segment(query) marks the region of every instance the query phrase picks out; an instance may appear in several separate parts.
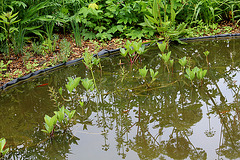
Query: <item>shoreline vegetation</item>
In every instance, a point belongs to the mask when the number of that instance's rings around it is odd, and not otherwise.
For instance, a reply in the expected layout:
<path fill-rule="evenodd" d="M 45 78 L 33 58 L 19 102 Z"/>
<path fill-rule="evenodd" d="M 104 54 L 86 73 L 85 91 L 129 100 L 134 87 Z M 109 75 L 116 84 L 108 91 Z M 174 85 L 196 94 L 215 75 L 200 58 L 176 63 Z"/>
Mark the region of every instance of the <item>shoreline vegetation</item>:
<path fill-rule="evenodd" d="M 57 64 L 82 57 L 83 52 L 97 53 L 103 49 L 113 49 L 122 48 L 125 44 L 127 40 L 134 41 L 142 40 L 143 42 L 147 42 L 151 40 L 162 40 L 166 41 L 171 40 L 176 40 L 180 38 L 208 36 L 212 35 L 240 33 L 239 23 L 240 11 L 240 4 L 234 0 L 220 1 L 202 0 L 198 1 L 192 0 L 172 0 L 168 1 L 164 0 L 123 1 L 119 0 L 95 1 L 91 2 L 83 0 L 72 0 L 68 1 L 62 0 L 55 1 L 51 0 L 46 1 L 34 0 L 21 0 L 17 1 L 5 0 L 0 0 L 0 86 L 16 78 L 21 77 L 35 71 L 57 65 Z"/>

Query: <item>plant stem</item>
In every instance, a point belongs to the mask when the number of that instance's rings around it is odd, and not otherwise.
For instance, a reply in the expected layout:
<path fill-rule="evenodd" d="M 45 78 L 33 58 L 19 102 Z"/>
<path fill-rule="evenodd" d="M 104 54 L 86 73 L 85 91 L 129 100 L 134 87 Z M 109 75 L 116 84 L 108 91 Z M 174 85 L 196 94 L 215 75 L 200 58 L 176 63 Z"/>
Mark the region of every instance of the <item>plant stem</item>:
<path fill-rule="evenodd" d="M 95 78 L 93 72 L 92 68 L 90 68 L 92 76 L 96 90 L 97 90 L 98 94 L 100 94 L 96 84 Z"/>
<path fill-rule="evenodd" d="M 165 63 L 169 74 L 170 72 L 170 71 L 168 67 L 168 65 L 169 64 Z"/>

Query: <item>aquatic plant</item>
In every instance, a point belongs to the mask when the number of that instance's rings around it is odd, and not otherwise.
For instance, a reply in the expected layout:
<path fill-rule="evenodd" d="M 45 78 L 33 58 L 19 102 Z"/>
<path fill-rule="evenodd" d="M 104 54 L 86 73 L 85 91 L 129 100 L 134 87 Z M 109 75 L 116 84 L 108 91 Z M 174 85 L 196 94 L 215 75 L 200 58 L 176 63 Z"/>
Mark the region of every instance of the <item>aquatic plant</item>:
<path fill-rule="evenodd" d="M 193 69 L 192 71 L 189 67 L 188 69 L 187 67 L 185 77 L 189 79 L 189 81 L 190 79 L 192 84 L 194 83 L 192 82 L 195 77 L 195 70 Z"/>
<path fill-rule="evenodd" d="M 85 64 L 88 69 L 90 69 L 91 73 L 94 83 L 96 89 L 98 93 L 99 93 L 96 83 L 95 78 L 93 72 L 93 65 L 100 66 L 101 66 L 100 63 L 100 58 L 96 58 L 93 56 L 94 55 L 88 52 L 86 50 L 83 54 L 83 63 Z"/>
<path fill-rule="evenodd" d="M 192 82 L 195 77 L 196 76 L 201 82 L 202 85 L 203 79 L 205 76 L 207 72 L 207 70 L 203 70 L 202 68 L 194 67 L 192 70 L 189 68 L 186 69 L 186 72 L 185 77 L 189 79 L 192 83 L 194 82 Z"/>
<path fill-rule="evenodd" d="M 206 52 L 203 52 L 206 57 L 206 61 L 208 65 L 209 64 L 208 57 L 208 56 L 210 52 L 208 51 L 204 51 Z"/>
<path fill-rule="evenodd" d="M 94 84 L 92 79 L 84 78 L 86 79 L 81 79 L 82 84 L 84 88 L 88 91 L 89 90 L 93 91 L 94 89 Z"/>
<path fill-rule="evenodd" d="M 68 77 L 69 82 L 65 85 L 69 92 L 72 93 L 72 91 L 76 88 L 79 83 L 81 79 L 81 77 L 76 77 L 74 80 L 72 77 Z"/>
<path fill-rule="evenodd" d="M 199 70 L 199 67 L 196 71 L 196 74 L 197 78 L 201 81 L 201 85 L 203 83 L 203 79 L 205 76 L 207 72 L 207 70 L 203 70 L 201 67 Z"/>
<path fill-rule="evenodd" d="M 148 70 L 150 70 L 151 79 L 150 83 L 147 83 L 146 81 L 146 85 L 149 89 L 151 83 L 152 83 L 156 80 L 156 76 L 157 76 L 159 72 L 157 70 L 155 73 L 153 69 L 148 69 L 147 69 L 145 65 L 144 68 L 140 69 L 139 70 L 139 75 L 145 80 L 146 80 L 146 76 L 148 72 Z"/>
<path fill-rule="evenodd" d="M 172 71 L 173 73 L 173 69 L 174 59 L 173 59 L 169 61 L 170 67 L 172 67 Z"/>
<path fill-rule="evenodd" d="M 44 132 L 48 134 L 49 134 L 50 137 L 53 137 L 55 126 L 57 122 L 57 115 L 55 115 L 52 117 L 51 117 L 47 115 L 46 114 L 44 118 L 45 122 L 45 126 L 44 124 L 45 128 L 45 129 L 40 130 Z"/>
<path fill-rule="evenodd" d="M 170 61 L 171 52 L 170 50 L 167 54 L 163 53 L 162 54 L 158 54 L 163 60 L 167 68 L 168 72 L 169 73 L 170 73 L 169 66 L 168 68 L 168 63 L 170 63 L 169 59 Z M 172 63 L 173 65 L 173 60 Z"/>
<path fill-rule="evenodd" d="M 145 44 L 144 46 L 141 40 L 139 42 L 135 41 L 133 41 L 132 45 L 134 49 L 137 53 L 138 55 L 142 55 L 145 51 Z"/>
<path fill-rule="evenodd" d="M 186 64 L 187 64 L 187 60 L 185 55 L 183 58 L 179 59 L 179 63 L 181 66 L 182 71 L 183 71 Z"/>
<path fill-rule="evenodd" d="M 145 52 L 145 47 L 142 42 L 143 41 L 135 42 L 137 41 L 133 41 L 132 44 L 128 39 L 125 45 L 124 44 L 125 50 L 124 48 L 120 48 L 120 54 L 124 57 L 128 57 L 129 59 L 129 61 L 131 65 L 137 61 L 139 59 L 140 55 L 144 54 Z"/>
<path fill-rule="evenodd" d="M 151 83 L 157 79 L 155 78 L 158 74 L 160 72 L 156 71 L 155 73 L 153 69 L 150 69 L 150 74 L 152 79 L 150 83 Z"/>
<path fill-rule="evenodd" d="M 5 150 L 6 143 L 6 139 L 5 138 L 1 138 L 0 141 L 0 159 L 4 157 L 4 155 L 5 155 L 9 152 L 9 148 L 6 148 Z"/>
<path fill-rule="evenodd" d="M 160 42 L 162 43 L 157 43 L 157 45 L 162 54 L 167 50 L 168 50 L 168 42 L 164 41 Z"/>
<path fill-rule="evenodd" d="M 54 112 L 57 117 L 57 121 L 59 122 L 61 128 L 59 128 L 60 129 L 62 128 L 64 131 L 64 132 L 70 127 L 71 127 L 72 124 L 71 121 L 76 111 L 77 110 L 74 110 L 70 111 L 63 106 L 58 110 L 60 111 L 54 111 Z"/>
<path fill-rule="evenodd" d="M 148 69 L 147 70 L 145 65 L 144 68 L 140 69 L 139 68 L 139 73 L 141 77 L 145 79 L 146 75 L 147 75 Z"/>
<path fill-rule="evenodd" d="M 72 125 L 71 121 L 76 111 L 77 110 L 74 110 L 70 111 L 63 106 L 58 110 L 60 111 L 54 111 L 54 113 L 55 115 L 51 117 L 47 115 L 46 114 L 44 118 L 45 122 L 45 129 L 40 130 L 48 134 L 52 138 L 54 134 L 54 133 L 57 129 L 58 131 L 62 129 L 64 132 Z"/>

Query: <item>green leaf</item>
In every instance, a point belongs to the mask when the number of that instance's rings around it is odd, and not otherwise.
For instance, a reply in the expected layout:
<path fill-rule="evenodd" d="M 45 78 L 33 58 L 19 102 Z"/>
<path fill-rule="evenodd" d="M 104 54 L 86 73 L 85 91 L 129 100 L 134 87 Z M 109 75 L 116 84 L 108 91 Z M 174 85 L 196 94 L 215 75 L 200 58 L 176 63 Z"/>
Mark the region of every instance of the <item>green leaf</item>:
<path fill-rule="evenodd" d="M 61 123 L 63 122 L 65 111 L 64 106 L 62 106 L 57 113 L 56 111 L 55 113 L 57 116 L 58 121 Z"/>
<path fill-rule="evenodd" d="M 187 64 L 187 60 L 185 55 L 182 59 L 179 59 L 179 62 L 182 67 L 183 67 Z"/>
<path fill-rule="evenodd" d="M 152 78 L 152 80 L 154 80 L 156 76 L 157 76 L 159 72 L 157 70 L 155 73 L 153 69 L 150 69 L 150 74 Z"/>
<path fill-rule="evenodd" d="M 158 18 L 159 9 L 158 5 L 158 1 L 156 0 L 154 0 L 153 2 L 152 13 L 153 16 L 155 20 L 156 19 Z M 160 4 L 161 2 L 161 0 L 160 0 Z"/>
<path fill-rule="evenodd" d="M 160 22 L 156 19 L 155 19 L 152 17 L 148 15 L 144 15 L 147 17 L 148 21 L 157 25 L 158 27 L 160 24 Z M 149 28 L 151 26 L 150 24 Z"/>
<path fill-rule="evenodd" d="M 203 52 L 206 57 L 208 56 L 210 52 L 208 51 L 204 51 L 206 52 Z"/>
<path fill-rule="evenodd" d="M 102 26 L 99 26 L 95 27 L 94 31 L 95 30 L 101 33 L 105 30 L 106 30 L 106 27 Z"/>
<path fill-rule="evenodd" d="M 72 110 L 69 115 L 69 119 L 72 119 L 76 111 L 77 110 Z"/>
<path fill-rule="evenodd" d="M 85 102 L 79 101 L 79 103 L 83 108 L 84 103 Z"/>
<path fill-rule="evenodd" d="M 49 132 L 47 130 L 41 129 L 41 131 L 47 133 L 48 135 Z"/>
<path fill-rule="evenodd" d="M 62 97 L 62 87 L 60 87 L 59 89 L 59 93 Z"/>
<path fill-rule="evenodd" d="M 48 4 L 49 2 L 48 1 L 44 1 L 44 2 L 39 3 L 36 5 L 35 5 L 28 9 L 27 10 L 25 14 L 24 18 L 21 22 L 21 24 L 24 24 L 30 21 L 34 21 L 36 19 L 35 16 L 32 16 L 37 12 L 42 9 L 48 7 L 47 3 Z"/>
<path fill-rule="evenodd" d="M 95 39 L 96 36 L 97 35 L 92 32 L 83 32 L 82 35 L 83 33 L 84 40 L 88 40 L 89 39 L 90 40 Z"/>
<path fill-rule="evenodd" d="M 65 85 L 69 92 L 72 93 L 72 91 L 76 88 L 79 83 L 81 79 L 81 77 L 76 77 L 74 80 L 70 77 L 68 77 L 69 82 Z"/>
<path fill-rule="evenodd" d="M 138 39 L 136 38 L 140 39 L 145 36 L 143 35 L 142 31 L 138 30 L 131 30 L 131 32 L 127 34 L 126 35 L 132 39 Z"/>
<path fill-rule="evenodd" d="M 2 152 L 6 143 L 6 139 L 5 138 L 1 138 L 0 141 L 0 152 Z"/>
<path fill-rule="evenodd" d="M 127 57 L 126 56 L 128 53 L 129 52 L 125 49 L 124 48 L 120 48 L 120 53 L 123 57 Z"/>
<path fill-rule="evenodd" d="M 141 75 L 144 79 L 146 77 L 148 70 L 148 68 L 147 70 L 145 65 L 143 69 L 139 69 L 139 70 L 140 77 Z"/>
<path fill-rule="evenodd" d="M 47 115 L 45 115 L 44 119 L 46 124 L 48 125 L 51 124 L 51 117 Z"/>
<path fill-rule="evenodd" d="M 11 3 L 12 7 L 14 5 L 18 5 L 18 7 L 22 6 L 24 9 L 28 6 L 23 2 L 19 1 L 12 1 Z"/>
<path fill-rule="evenodd" d="M 193 69 L 191 72 L 190 68 L 187 68 L 186 71 L 187 74 L 185 74 L 185 77 L 192 81 L 195 77 L 195 72 Z"/>
<path fill-rule="evenodd" d="M 89 90 L 93 91 L 94 89 L 94 84 L 92 78 L 91 80 L 87 78 L 81 80 L 82 82 L 82 84 L 87 91 Z"/>
<path fill-rule="evenodd" d="M 165 51 L 167 47 L 167 43 L 164 41 L 161 42 L 163 43 L 157 43 L 159 50 L 160 48 L 161 53 L 165 53 L 163 52 Z"/>
<path fill-rule="evenodd" d="M 145 15 L 144 18 L 145 23 L 141 23 L 140 25 L 145 26 L 147 26 L 153 29 L 154 29 L 156 28 L 152 25 L 151 24 L 147 18 L 146 17 Z"/>

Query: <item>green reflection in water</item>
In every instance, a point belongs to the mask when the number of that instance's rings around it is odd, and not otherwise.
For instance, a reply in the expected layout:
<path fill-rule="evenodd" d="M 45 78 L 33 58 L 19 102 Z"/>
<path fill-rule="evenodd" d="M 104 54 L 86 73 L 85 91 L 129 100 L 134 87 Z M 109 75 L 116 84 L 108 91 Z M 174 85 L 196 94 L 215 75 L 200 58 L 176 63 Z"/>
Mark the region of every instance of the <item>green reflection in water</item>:
<path fill-rule="evenodd" d="M 213 159 L 222 158 L 233 159 L 240 158 L 239 105 L 239 97 L 240 85 L 239 81 L 240 39 L 234 40 L 223 40 L 191 42 L 185 45 L 172 45 L 170 49 L 175 62 L 173 72 L 169 74 L 164 64 L 158 56 L 158 50 L 153 48 L 135 65 L 129 65 L 127 60 L 121 57 L 107 58 L 102 61 L 103 71 L 94 70 L 100 95 L 96 91 L 86 92 L 80 84 L 71 94 L 67 92 L 65 85 L 68 81 L 67 77 L 91 78 L 91 73 L 81 64 L 61 69 L 18 86 L 1 93 L 0 106 L 1 110 L 0 137 L 5 137 L 11 150 L 7 158 L 38 159 L 70 159 L 79 152 L 88 154 L 85 150 L 82 141 L 89 141 L 89 145 L 100 148 L 100 150 L 92 150 L 92 154 L 96 154 L 96 160 L 105 150 L 109 155 L 113 155 L 119 159 L 128 159 L 134 157 L 140 159 Z M 64 99 L 71 99 L 67 102 L 62 100 L 60 96 L 59 100 L 66 108 L 76 110 L 75 125 L 69 133 L 56 135 L 53 140 L 49 140 L 42 132 L 45 114 L 52 116 L 57 108 L 50 96 L 48 87 L 53 87 L 56 91 L 62 86 Z M 190 81 L 181 74 L 181 67 L 176 60 L 185 56 L 190 60 L 189 66 L 196 66 L 209 70 L 201 88 L 195 78 L 193 87 Z M 142 79 L 137 70 L 145 66 L 159 72 L 155 81 L 148 86 L 144 83 L 152 81 L 149 73 L 147 79 Z M 92 143 L 91 139 L 80 140 L 88 134 L 99 135 L 104 139 L 101 145 Z M 203 52 L 207 50 L 210 52 L 207 63 Z M 83 107 L 78 103 L 79 97 L 84 101 Z M 120 60 L 125 64 L 119 64 Z M 48 83 L 43 86 L 37 86 Z"/>

